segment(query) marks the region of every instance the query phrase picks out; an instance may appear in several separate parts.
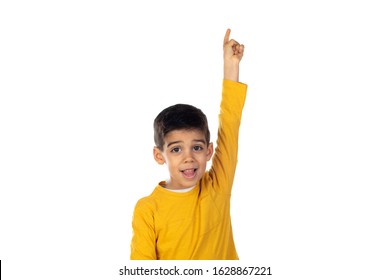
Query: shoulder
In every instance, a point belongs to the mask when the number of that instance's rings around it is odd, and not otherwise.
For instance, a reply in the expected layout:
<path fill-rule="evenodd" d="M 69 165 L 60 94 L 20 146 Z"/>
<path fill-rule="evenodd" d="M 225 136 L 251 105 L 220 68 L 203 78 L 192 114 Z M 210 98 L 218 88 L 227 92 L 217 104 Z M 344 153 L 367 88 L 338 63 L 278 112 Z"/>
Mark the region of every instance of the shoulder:
<path fill-rule="evenodd" d="M 138 200 L 135 206 L 135 210 L 145 211 L 152 211 L 156 209 L 157 208 L 156 205 L 157 205 L 155 196 L 154 195 L 154 191 L 153 193 L 149 195 Z"/>

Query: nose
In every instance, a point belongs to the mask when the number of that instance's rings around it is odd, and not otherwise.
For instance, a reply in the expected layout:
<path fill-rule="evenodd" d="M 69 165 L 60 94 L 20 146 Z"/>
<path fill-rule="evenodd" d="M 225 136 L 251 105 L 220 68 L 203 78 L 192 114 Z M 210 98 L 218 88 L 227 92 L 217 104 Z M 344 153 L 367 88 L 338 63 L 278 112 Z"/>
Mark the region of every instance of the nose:
<path fill-rule="evenodd" d="M 194 160 L 193 155 L 191 151 L 189 151 L 185 153 L 184 158 L 184 162 L 186 163 L 190 163 L 194 162 Z"/>

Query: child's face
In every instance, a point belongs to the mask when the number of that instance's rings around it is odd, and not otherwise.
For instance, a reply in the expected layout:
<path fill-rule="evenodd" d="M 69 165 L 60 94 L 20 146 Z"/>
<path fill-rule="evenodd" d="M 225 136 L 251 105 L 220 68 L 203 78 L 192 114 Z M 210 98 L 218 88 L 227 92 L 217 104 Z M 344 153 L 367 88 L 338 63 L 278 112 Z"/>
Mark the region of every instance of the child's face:
<path fill-rule="evenodd" d="M 162 151 L 156 147 L 154 149 L 154 159 L 160 164 L 166 163 L 169 169 L 170 177 L 167 187 L 173 189 L 182 189 L 194 186 L 201 178 L 205 173 L 207 162 L 211 159 L 213 152 L 213 148 L 212 143 L 208 144 L 202 131 L 194 129 L 194 130 L 184 130 L 174 130 L 168 133 L 165 137 L 164 146 Z"/>

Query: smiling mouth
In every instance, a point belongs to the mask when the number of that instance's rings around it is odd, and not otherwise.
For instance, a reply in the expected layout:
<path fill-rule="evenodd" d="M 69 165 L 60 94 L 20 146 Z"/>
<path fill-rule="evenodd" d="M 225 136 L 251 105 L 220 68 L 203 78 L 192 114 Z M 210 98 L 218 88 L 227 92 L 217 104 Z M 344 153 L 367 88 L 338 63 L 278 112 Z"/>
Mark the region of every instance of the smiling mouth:
<path fill-rule="evenodd" d="M 190 179 L 194 178 L 196 174 L 197 168 L 192 168 L 194 169 L 189 169 L 181 170 L 182 173 L 185 178 Z"/>

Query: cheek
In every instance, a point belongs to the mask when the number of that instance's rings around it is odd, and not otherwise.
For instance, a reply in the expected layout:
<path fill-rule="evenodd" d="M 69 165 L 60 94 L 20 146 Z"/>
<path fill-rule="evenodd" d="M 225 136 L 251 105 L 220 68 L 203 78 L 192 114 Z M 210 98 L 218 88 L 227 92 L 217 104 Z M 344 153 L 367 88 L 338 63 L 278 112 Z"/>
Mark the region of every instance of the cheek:
<path fill-rule="evenodd" d="M 173 157 L 165 157 L 165 162 L 169 168 L 173 168 L 178 165 L 178 159 Z"/>
<path fill-rule="evenodd" d="M 202 156 L 198 158 L 198 161 L 201 166 L 206 166 L 207 163 L 209 159 L 208 158 L 206 155 L 202 155 Z"/>

